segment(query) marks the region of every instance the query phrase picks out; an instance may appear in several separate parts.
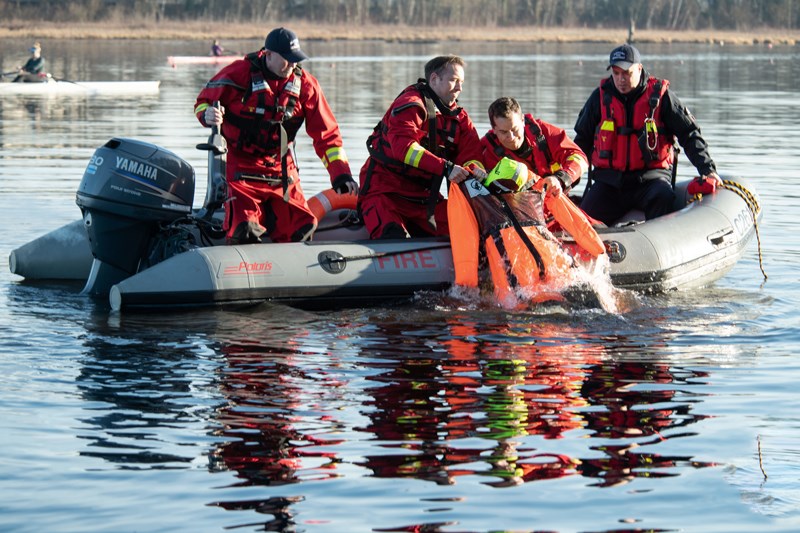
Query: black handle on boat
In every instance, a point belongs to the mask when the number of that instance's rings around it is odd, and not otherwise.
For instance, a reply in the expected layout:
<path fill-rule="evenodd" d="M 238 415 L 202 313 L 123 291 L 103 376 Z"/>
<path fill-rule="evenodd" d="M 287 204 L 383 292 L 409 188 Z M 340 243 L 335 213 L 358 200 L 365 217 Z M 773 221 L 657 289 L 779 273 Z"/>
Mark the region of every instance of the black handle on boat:
<path fill-rule="evenodd" d="M 442 243 L 442 244 L 416 248 L 396 250 L 392 251 L 350 256 L 341 256 L 337 255 L 333 256 L 319 254 L 321 256 L 317 258 L 328 263 L 337 263 L 361 260 L 376 259 L 398 255 L 405 253 L 418 252 L 440 249 L 449 248 L 451 247 L 450 243 Z"/>
<path fill-rule="evenodd" d="M 673 190 L 675 189 L 677 176 L 677 171 L 679 158 L 681 151 L 680 147 L 676 141 L 673 145 L 673 164 L 671 174 L 671 185 Z"/>
<path fill-rule="evenodd" d="M 220 133 L 220 129 L 218 125 L 213 125 L 211 128 L 211 133 L 206 143 L 197 144 L 196 147 L 198 150 L 211 151 L 218 155 L 227 153 L 227 147 L 225 139 Z M 219 109 L 220 105 L 219 101 L 215 101 L 213 105 L 214 108 Z"/>
<path fill-rule="evenodd" d="M 220 125 L 213 125 L 207 143 L 199 144 L 195 148 L 208 152 L 208 179 L 206 197 L 202 208 L 198 214 L 198 218 L 211 221 L 216 210 L 222 206 L 227 198 L 226 173 L 226 160 L 227 146 L 226 141 L 220 133 Z M 214 108 L 219 109 L 220 105 L 219 101 L 214 101 Z"/>

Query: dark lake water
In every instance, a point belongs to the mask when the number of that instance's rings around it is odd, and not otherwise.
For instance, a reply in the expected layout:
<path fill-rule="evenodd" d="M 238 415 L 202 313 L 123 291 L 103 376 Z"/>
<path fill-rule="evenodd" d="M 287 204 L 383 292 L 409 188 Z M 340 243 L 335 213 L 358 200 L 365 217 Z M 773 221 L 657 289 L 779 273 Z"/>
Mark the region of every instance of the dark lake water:
<path fill-rule="evenodd" d="M 800 531 L 800 368 L 797 361 L 800 245 L 797 229 L 800 93 L 800 58 L 795 47 L 684 45 L 641 45 L 645 66 L 671 81 L 673 90 L 695 112 L 721 171 L 746 177 L 757 186 L 765 214 L 760 229 L 765 282 L 761 274 L 756 241 L 729 275 L 705 289 L 642 297 L 627 313 L 549 308 L 518 312 L 460 306 L 443 294 L 422 294 L 407 306 L 310 312 L 277 306 L 150 315 L 113 313 L 78 294 L 80 287 L 26 283 L 5 268 L 0 280 L 0 531 L 223 531 L 340 532 L 370 531 L 471 532 L 510 531 L 600 532 L 633 531 L 784 532 Z M 203 66 L 168 67 L 167 55 L 206 54 L 206 42 L 43 42 L 51 73 L 72 80 L 162 80 L 159 95 L 128 97 L 3 97 L 0 106 L 0 255 L 81 216 L 73 198 L 90 155 L 112 136 L 134 137 L 172 150 L 194 165 L 199 179 L 195 205 L 203 201 L 206 155 L 193 147 L 209 135 L 191 115 L 196 93 L 216 69 Z M 338 118 L 354 170 L 366 159 L 365 138 L 396 94 L 421 75 L 425 60 L 441 53 L 461 53 L 469 63 L 462 101 L 483 134 L 489 125 L 484 110 L 497 95 L 515 95 L 527 110 L 570 131 L 583 101 L 604 75 L 609 46 L 596 44 L 376 43 L 304 42 L 308 69 L 318 77 Z M 298 147 L 304 189 L 310 196 L 326 187 L 326 174 L 303 137 Z M 0 41 L 3 72 L 25 58 L 28 43 Z M 249 52 L 261 43 L 222 43 Z M 678 174 L 694 175 L 684 158 Z"/>

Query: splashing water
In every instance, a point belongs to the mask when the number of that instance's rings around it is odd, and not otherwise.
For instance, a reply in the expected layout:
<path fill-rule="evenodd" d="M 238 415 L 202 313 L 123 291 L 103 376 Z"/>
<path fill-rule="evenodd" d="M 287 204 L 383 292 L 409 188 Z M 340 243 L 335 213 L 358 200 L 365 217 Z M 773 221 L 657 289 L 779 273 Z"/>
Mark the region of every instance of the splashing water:
<path fill-rule="evenodd" d="M 607 256 L 602 255 L 589 260 L 575 259 L 573 268 L 563 275 L 550 277 L 546 282 L 535 286 L 524 286 L 516 287 L 513 293 L 505 297 L 498 297 L 494 292 L 491 280 L 487 277 L 482 284 L 482 288 L 466 287 L 453 285 L 446 295 L 453 307 L 462 310 L 472 310 L 484 308 L 499 308 L 512 311 L 521 311 L 543 306 L 559 305 L 568 310 L 598 308 L 610 314 L 621 315 L 636 309 L 640 304 L 639 298 L 634 292 L 613 286 L 609 272 L 609 260 Z"/>
<path fill-rule="evenodd" d="M 614 287 L 611 281 L 609 270 L 610 263 L 607 255 L 602 255 L 587 262 L 577 261 L 578 267 L 574 269 L 574 275 L 577 287 L 582 286 L 593 292 L 598 304 L 607 312 L 613 314 L 624 314 L 638 307 L 640 303 L 638 296 L 631 291 Z"/>

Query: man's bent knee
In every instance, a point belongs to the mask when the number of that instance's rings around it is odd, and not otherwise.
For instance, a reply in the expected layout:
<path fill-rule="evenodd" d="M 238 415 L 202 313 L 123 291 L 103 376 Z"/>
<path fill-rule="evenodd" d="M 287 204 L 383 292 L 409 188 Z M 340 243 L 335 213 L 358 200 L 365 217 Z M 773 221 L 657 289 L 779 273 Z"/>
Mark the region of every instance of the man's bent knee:
<path fill-rule="evenodd" d="M 262 242 L 261 237 L 266 231 L 266 228 L 265 228 L 256 222 L 250 221 L 243 222 L 238 225 L 228 239 L 228 244 L 234 245 L 241 244 L 253 244 Z"/>

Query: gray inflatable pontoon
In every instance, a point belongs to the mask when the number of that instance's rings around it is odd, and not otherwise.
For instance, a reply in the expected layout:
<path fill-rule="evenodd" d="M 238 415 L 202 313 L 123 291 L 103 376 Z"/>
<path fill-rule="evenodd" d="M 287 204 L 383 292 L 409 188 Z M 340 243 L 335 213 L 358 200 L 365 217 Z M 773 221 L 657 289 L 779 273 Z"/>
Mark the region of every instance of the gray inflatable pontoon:
<path fill-rule="evenodd" d="M 108 298 L 113 309 L 148 309 L 251 304 L 270 301 L 311 308 L 366 305 L 409 298 L 419 291 L 441 291 L 453 284 L 454 272 L 449 242 L 440 238 L 369 241 L 362 225 L 349 222 L 345 212 L 327 213 L 312 241 L 303 243 L 272 243 L 224 246 L 193 229 L 192 245 L 160 261 L 144 261 L 145 248 L 138 237 L 128 237 L 129 218 L 164 219 L 163 208 L 174 211 L 173 218 L 189 214 L 188 221 L 207 220 L 205 208 L 191 216 L 192 189 L 181 192 L 174 182 L 188 182 L 182 160 L 172 167 L 167 164 L 178 156 L 148 144 L 124 139 L 112 139 L 93 160 L 114 161 L 113 178 L 94 186 L 100 167 L 84 178 L 77 198 L 85 217 L 12 251 L 9 261 L 11 271 L 29 280 L 87 280 L 85 293 Z M 597 230 L 609 251 L 611 281 L 617 287 L 643 292 L 659 292 L 705 286 L 723 277 L 742 257 L 755 232 L 762 213 L 753 186 L 741 178 L 725 177 L 726 187 L 693 202 L 686 192 L 688 181 L 676 184 L 676 211 L 659 219 Z M 137 204 L 123 220 L 106 221 L 109 212 L 125 211 L 131 202 L 125 197 L 109 199 L 109 195 L 137 187 L 146 188 L 149 196 L 156 197 L 159 208 L 143 215 L 143 207 Z M 127 261 L 116 261 L 115 251 L 109 255 L 97 252 L 97 244 L 107 241 L 125 248 L 118 255 L 132 255 Z M 171 184 L 148 183 L 150 174 L 159 180 L 165 168 Z M 130 162 L 138 157 L 146 163 L 135 165 Z M 125 186 L 119 186 L 119 174 L 123 175 Z M 104 233 L 98 226 L 108 226 Z"/>

